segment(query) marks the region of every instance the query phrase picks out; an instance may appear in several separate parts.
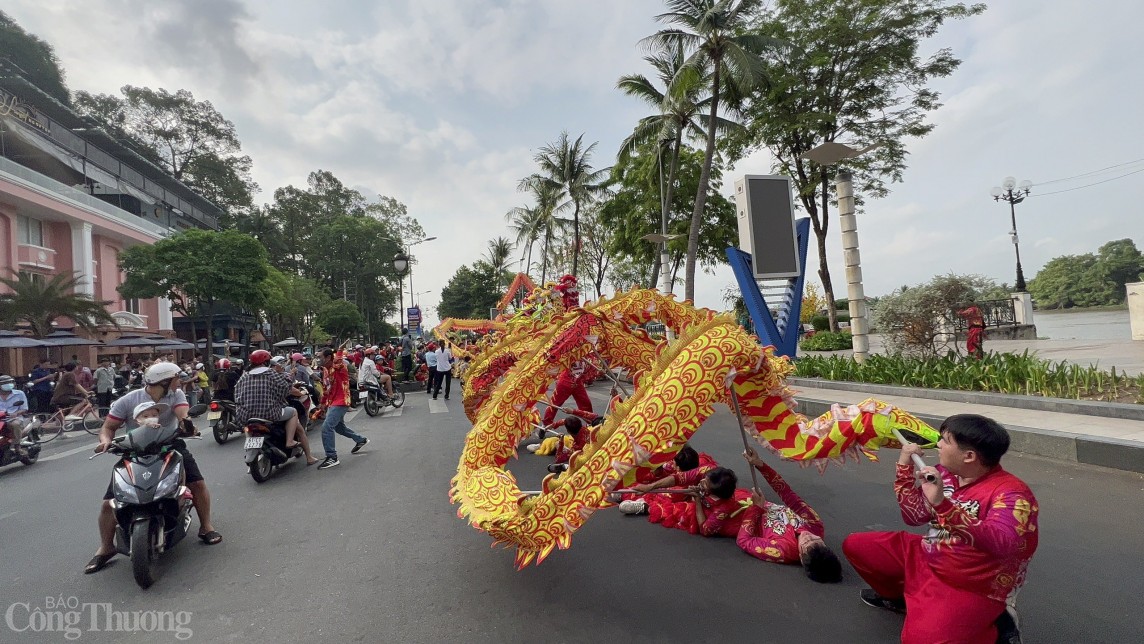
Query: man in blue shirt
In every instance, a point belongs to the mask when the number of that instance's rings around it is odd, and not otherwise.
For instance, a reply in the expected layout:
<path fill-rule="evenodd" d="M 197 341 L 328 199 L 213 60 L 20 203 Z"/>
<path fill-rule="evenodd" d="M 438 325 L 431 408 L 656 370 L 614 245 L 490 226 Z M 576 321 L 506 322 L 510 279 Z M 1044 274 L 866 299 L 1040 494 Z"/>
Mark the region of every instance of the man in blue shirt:
<path fill-rule="evenodd" d="M 51 368 L 51 360 L 44 357 L 30 375 L 32 402 L 32 413 L 50 412 L 50 402 L 52 395 L 52 384 L 58 373 Z"/>
<path fill-rule="evenodd" d="M 15 388 L 15 381 L 10 375 L 0 375 L 0 411 L 5 412 L 4 423 L 11 436 L 11 445 L 16 453 L 23 455 L 24 451 L 20 445 L 24 423 L 24 417 L 28 412 L 28 401 L 26 395 L 21 391 Z"/>

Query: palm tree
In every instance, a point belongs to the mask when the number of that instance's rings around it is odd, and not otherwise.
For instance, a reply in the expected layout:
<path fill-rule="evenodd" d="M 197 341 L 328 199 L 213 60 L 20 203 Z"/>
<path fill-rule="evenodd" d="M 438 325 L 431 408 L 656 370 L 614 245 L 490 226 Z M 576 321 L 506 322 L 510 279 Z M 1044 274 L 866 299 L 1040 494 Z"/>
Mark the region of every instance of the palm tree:
<path fill-rule="evenodd" d="M 764 74 L 761 54 L 783 46 L 778 40 L 747 32 L 747 17 L 762 5 L 762 0 L 666 0 L 668 12 L 657 16 L 657 21 L 675 26 L 661 31 L 641 41 L 646 47 L 666 55 L 681 49 L 692 52 L 684 63 L 681 72 L 704 77 L 709 73 L 711 81 L 709 123 L 717 123 L 721 92 L 743 93 L 762 79 Z M 709 186 L 711 169 L 715 153 L 716 127 L 708 127 L 705 157 L 696 196 L 689 233 L 685 277 L 685 298 L 694 300 L 694 281 L 700 229 Z"/>
<path fill-rule="evenodd" d="M 534 158 L 541 170 L 540 178 L 545 178 L 560 186 L 574 205 L 573 220 L 574 243 L 572 258 L 572 274 L 576 276 L 578 269 L 578 261 L 581 244 L 580 238 L 579 217 L 581 207 L 592 200 L 604 191 L 602 184 L 608 173 L 608 169 L 594 170 L 590 163 L 590 157 L 597 144 L 583 145 L 583 133 L 575 141 L 571 141 L 567 131 L 563 131 L 556 142 L 547 144 L 538 151 Z"/>
<path fill-rule="evenodd" d="M 497 288 L 501 286 L 499 282 L 504 273 L 508 271 L 509 260 L 514 250 L 514 246 L 511 240 L 504 237 L 498 237 L 488 242 L 488 247 L 486 252 L 484 258 L 493 269 L 493 273 L 498 281 Z"/>
<path fill-rule="evenodd" d="M 8 287 L 13 292 L 0 295 L 0 321 L 9 326 L 19 323 L 27 323 L 36 337 L 43 337 L 52 332 L 52 324 L 57 318 L 68 317 L 79 327 L 94 333 L 100 325 L 119 326 L 105 307 L 111 305 L 111 301 L 95 301 L 90 296 L 75 292 L 81 278 L 78 273 L 60 273 L 47 280 L 35 277 L 28 273 L 19 273 L 16 278 L 0 278 L 0 283 Z"/>
<path fill-rule="evenodd" d="M 570 202 L 562 200 L 564 192 L 560 184 L 539 175 L 532 175 L 520 181 L 519 190 L 530 192 L 536 202 L 534 206 L 514 208 L 505 216 L 514 222 L 510 228 L 516 232 L 518 245 L 525 239 L 529 240 L 527 266 L 531 268 L 532 243 L 543 238 L 542 256 L 543 258 L 540 285 L 544 284 L 547 276 L 548 258 L 548 249 L 553 236 L 567 224 L 568 220 L 556 216 L 569 206 Z"/>

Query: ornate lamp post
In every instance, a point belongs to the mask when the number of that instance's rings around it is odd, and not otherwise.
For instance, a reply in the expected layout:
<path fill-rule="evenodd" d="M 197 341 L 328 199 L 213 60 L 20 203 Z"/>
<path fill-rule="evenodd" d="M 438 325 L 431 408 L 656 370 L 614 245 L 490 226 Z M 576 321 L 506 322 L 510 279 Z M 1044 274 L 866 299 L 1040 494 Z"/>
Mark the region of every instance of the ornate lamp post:
<path fill-rule="evenodd" d="M 405 313 L 403 295 L 404 297 L 404 288 L 400 283 L 403 278 L 405 273 L 409 266 L 409 257 L 403 252 L 399 252 L 394 256 L 393 265 L 398 275 L 399 279 L 399 331 L 406 328 L 404 317 Z"/>
<path fill-rule="evenodd" d="M 1018 184 L 1015 178 L 1011 176 L 1005 178 L 1001 187 L 994 187 L 990 193 L 997 202 L 1004 201 L 1009 203 L 1011 211 L 1011 229 L 1009 233 L 1015 250 L 1016 258 L 1016 280 L 1015 289 L 1019 292 L 1026 292 L 1026 284 L 1022 268 L 1019 251 L 1019 242 L 1015 217 L 1015 204 L 1022 202 L 1030 193 L 1032 183 L 1026 179 Z"/>

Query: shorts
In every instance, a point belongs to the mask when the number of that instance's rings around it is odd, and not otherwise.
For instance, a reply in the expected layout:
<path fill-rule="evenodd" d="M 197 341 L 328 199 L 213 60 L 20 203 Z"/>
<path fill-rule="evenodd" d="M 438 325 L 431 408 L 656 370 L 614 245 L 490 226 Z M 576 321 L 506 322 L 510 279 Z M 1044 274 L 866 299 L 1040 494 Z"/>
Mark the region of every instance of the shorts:
<path fill-rule="evenodd" d="M 189 484 L 204 480 L 200 470 L 194 457 L 186 448 L 185 444 L 180 441 L 176 445 L 175 450 L 183 457 L 183 465 L 185 476 L 185 484 Z M 110 480 L 104 496 L 104 500 L 110 500 L 114 499 L 113 487 Z"/>
<path fill-rule="evenodd" d="M 85 397 L 81 396 L 65 396 L 57 400 L 53 400 L 51 403 L 56 410 L 69 410 L 76 405 L 85 400 Z"/>

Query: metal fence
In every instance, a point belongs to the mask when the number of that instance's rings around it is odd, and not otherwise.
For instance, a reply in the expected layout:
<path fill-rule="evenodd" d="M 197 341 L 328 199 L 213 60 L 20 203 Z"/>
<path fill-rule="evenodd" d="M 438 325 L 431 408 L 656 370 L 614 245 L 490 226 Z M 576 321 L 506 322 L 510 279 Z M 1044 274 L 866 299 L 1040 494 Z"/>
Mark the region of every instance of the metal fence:
<path fill-rule="evenodd" d="M 974 302 L 982 312 L 986 327 L 996 327 L 1017 325 L 1013 300 L 1006 299 L 1004 300 L 993 300 Z M 957 331 L 965 331 L 968 327 L 967 321 L 954 309 L 949 316 Z"/>

